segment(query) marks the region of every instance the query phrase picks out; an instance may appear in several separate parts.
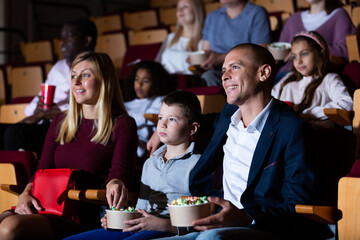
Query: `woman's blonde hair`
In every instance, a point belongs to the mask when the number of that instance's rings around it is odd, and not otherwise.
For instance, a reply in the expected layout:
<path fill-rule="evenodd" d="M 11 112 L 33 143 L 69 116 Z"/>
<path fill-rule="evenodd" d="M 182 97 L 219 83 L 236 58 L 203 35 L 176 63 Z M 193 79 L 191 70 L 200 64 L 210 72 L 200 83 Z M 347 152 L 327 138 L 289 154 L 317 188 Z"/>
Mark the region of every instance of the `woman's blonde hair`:
<path fill-rule="evenodd" d="M 78 55 L 73 62 L 71 66 L 71 73 L 77 64 L 84 61 L 88 61 L 92 66 L 95 77 L 101 81 L 99 96 L 96 104 L 96 108 L 94 126 L 95 135 L 91 140 L 91 142 L 105 144 L 107 143 L 116 124 L 117 117 L 121 115 L 127 114 L 126 108 L 125 108 L 118 78 L 117 79 L 115 68 L 112 61 L 108 55 L 104 53 L 90 52 L 85 52 Z M 82 108 L 82 104 L 78 104 L 75 99 L 73 92 L 70 89 L 70 96 L 69 109 L 64 119 L 61 124 L 59 134 L 56 140 L 61 144 L 68 143 L 75 139 L 80 124 L 83 117 Z"/>
<path fill-rule="evenodd" d="M 187 50 L 194 51 L 198 50 L 198 44 L 202 37 L 201 31 L 202 33 L 202 31 L 205 14 L 204 6 L 202 0 L 188 0 L 190 3 L 194 16 L 194 25 L 193 34 L 188 43 L 186 47 Z M 169 42 L 169 47 L 170 47 L 178 42 L 183 32 L 183 27 L 178 20 L 176 27 L 174 37 L 170 43 Z"/>

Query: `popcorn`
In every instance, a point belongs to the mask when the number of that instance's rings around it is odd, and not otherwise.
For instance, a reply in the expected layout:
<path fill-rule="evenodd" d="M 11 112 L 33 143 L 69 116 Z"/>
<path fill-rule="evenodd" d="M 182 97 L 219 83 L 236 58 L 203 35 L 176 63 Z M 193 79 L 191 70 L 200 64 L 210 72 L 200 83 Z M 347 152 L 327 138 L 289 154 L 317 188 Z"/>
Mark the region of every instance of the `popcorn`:
<path fill-rule="evenodd" d="M 135 212 L 136 211 L 134 207 L 130 207 L 130 206 L 126 208 L 122 208 L 118 210 L 117 210 L 115 206 L 113 206 L 112 205 L 111 210 L 115 211 L 130 212 Z"/>
<path fill-rule="evenodd" d="M 199 197 L 191 196 L 187 196 L 189 197 L 182 197 L 178 199 L 174 199 L 173 201 L 168 204 L 171 205 L 176 205 L 181 206 L 194 205 L 198 205 L 202 204 L 207 203 L 209 202 L 207 198 L 207 196 Z"/>

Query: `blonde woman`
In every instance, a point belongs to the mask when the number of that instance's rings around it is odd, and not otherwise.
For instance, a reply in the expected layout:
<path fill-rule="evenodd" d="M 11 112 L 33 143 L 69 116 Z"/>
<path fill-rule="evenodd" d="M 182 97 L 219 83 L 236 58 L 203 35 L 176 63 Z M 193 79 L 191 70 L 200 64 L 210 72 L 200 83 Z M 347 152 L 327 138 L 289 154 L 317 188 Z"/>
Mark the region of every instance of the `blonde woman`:
<path fill-rule="evenodd" d="M 56 168 L 73 168 L 84 174 L 79 185 L 85 188 L 93 188 L 106 187 L 108 205 L 120 208 L 120 203 L 127 199 L 127 188 L 130 178 L 132 164 L 136 157 L 137 141 L 137 130 L 135 121 L 127 115 L 113 64 L 109 56 L 103 53 L 86 52 L 77 56 L 71 67 L 70 99 L 69 110 L 56 116 L 48 131 L 43 151 L 39 165 L 39 169 Z M 24 191 L 19 197 L 19 201 L 14 212 L 6 211 L 0 215 L 0 239 L 58 239 L 93 228 L 99 227 L 99 208 L 91 206 L 78 205 L 80 224 L 59 216 L 35 214 L 42 209 L 41 203 L 31 195 L 32 181 L 31 179 Z"/>
<path fill-rule="evenodd" d="M 157 56 L 157 61 L 161 63 L 167 71 L 171 74 L 177 73 L 182 74 L 193 74 L 188 68 L 190 64 L 186 61 L 188 57 L 189 52 L 200 50 L 202 42 L 201 40 L 202 36 L 201 33 L 204 20 L 204 8 L 202 0 L 179 0 L 177 4 L 177 23 L 175 32 L 169 34 L 166 40 L 163 44 Z"/>

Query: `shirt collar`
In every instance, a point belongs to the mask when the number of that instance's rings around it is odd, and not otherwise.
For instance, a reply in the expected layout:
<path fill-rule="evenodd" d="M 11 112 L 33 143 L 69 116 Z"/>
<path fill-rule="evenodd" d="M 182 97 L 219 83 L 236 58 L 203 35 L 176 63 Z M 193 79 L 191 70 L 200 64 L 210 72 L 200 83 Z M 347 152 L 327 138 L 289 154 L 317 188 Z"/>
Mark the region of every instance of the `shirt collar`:
<path fill-rule="evenodd" d="M 273 104 L 273 98 L 272 98 L 265 108 L 259 113 L 256 117 L 249 125 L 246 129 L 244 127 L 244 125 L 241 119 L 241 109 L 239 108 L 231 117 L 231 124 L 232 124 L 241 128 L 244 129 L 244 131 L 251 132 L 257 131 L 261 133 L 264 127 L 266 121 L 270 112 L 270 110 Z"/>
<path fill-rule="evenodd" d="M 191 142 L 185 153 L 174 158 L 172 158 L 172 160 L 176 160 L 184 158 L 189 158 L 186 156 L 193 154 L 194 150 L 195 143 L 193 142 Z M 162 159 L 167 149 L 167 145 L 163 145 L 153 153 L 153 156 L 157 158 L 161 158 Z"/>

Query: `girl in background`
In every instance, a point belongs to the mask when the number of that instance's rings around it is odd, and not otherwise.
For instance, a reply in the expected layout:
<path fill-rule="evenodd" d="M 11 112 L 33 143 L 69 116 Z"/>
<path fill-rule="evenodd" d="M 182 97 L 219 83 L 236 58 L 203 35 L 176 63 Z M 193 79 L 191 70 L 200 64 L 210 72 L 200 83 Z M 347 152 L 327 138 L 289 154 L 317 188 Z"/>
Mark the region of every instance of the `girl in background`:
<path fill-rule="evenodd" d="M 289 73 L 276 84 L 272 91 L 272 95 L 277 98 L 284 101 L 290 102 L 294 104 L 294 109 L 306 120 L 307 120 L 316 127 L 329 127 L 333 125 L 332 123 L 323 112 L 324 108 L 338 108 L 348 110 L 352 109 L 353 102 L 339 75 L 335 73 L 330 73 L 330 60 L 328 47 L 324 39 L 316 32 L 301 32 L 296 34 L 292 41 L 291 53 L 291 57 L 294 67 L 293 71 Z"/>
<path fill-rule="evenodd" d="M 190 52 L 200 50 L 202 42 L 201 40 L 202 36 L 201 34 L 205 13 L 202 0 L 179 0 L 177 4 L 177 23 L 175 33 L 170 33 L 164 42 L 157 56 L 156 61 L 160 62 L 170 74 L 194 74 L 188 69 L 189 65 L 187 61 Z"/>
<path fill-rule="evenodd" d="M 158 114 L 160 109 L 161 103 L 163 96 L 170 92 L 174 89 L 170 76 L 160 63 L 152 61 L 143 61 L 136 64 L 132 70 L 127 80 L 128 87 L 124 95 L 126 95 L 126 99 L 125 106 L 129 115 L 135 119 L 137 126 L 137 130 L 139 138 L 139 143 L 137 151 L 138 157 L 143 157 L 146 150 L 146 144 L 148 140 L 152 135 L 156 128 L 156 124 L 143 118 L 145 113 L 154 114 Z"/>

